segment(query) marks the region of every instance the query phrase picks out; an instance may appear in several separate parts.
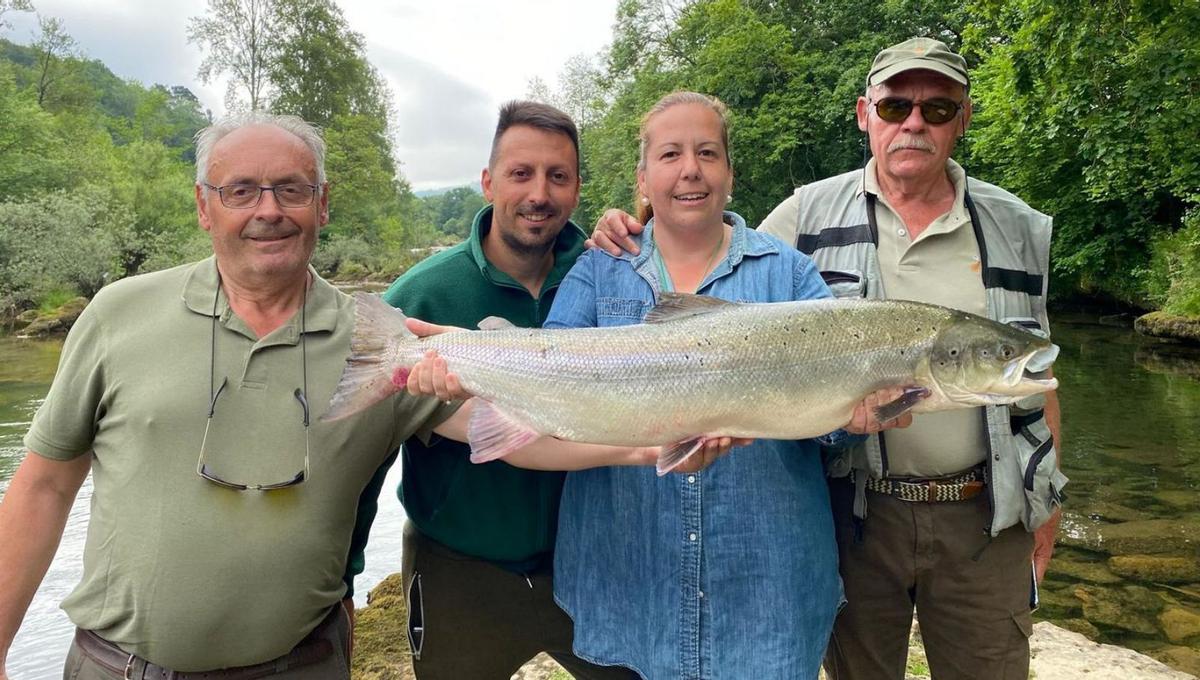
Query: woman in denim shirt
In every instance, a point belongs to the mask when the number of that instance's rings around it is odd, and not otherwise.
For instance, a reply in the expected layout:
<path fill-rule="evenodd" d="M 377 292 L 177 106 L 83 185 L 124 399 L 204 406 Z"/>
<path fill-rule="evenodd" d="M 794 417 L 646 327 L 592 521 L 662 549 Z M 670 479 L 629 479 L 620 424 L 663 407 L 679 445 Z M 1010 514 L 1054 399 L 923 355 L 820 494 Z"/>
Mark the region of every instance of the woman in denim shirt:
<path fill-rule="evenodd" d="M 555 561 L 555 598 L 575 621 L 575 653 L 598 664 L 628 666 L 649 679 L 816 678 L 841 596 L 832 518 L 817 442 L 758 440 L 715 461 L 701 472 L 677 473 L 660 478 L 648 467 L 605 467 L 569 473 L 563 494 Z M 733 301 L 774 302 L 831 296 L 809 258 L 772 237 L 748 229 L 740 216 L 724 210 L 732 184 L 724 106 L 712 97 L 684 91 L 660 99 L 643 120 L 638 171 L 639 219 L 646 224 L 639 255 L 614 257 L 597 248 L 584 253 L 563 282 L 545 326 L 549 328 L 615 326 L 639 323 L 662 291 L 693 292 Z"/>

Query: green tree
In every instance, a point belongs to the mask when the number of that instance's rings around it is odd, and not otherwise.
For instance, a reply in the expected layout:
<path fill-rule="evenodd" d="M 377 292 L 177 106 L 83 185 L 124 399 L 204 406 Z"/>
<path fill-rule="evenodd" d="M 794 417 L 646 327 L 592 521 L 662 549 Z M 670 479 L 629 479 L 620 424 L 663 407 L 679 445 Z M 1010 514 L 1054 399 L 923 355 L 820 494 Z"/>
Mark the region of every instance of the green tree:
<path fill-rule="evenodd" d="M 36 99 L 39 106 L 45 107 L 47 97 L 51 90 L 66 74 L 71 65 L 70 57 L 76 56 L 76 42 L 64 29 L 61 19 L 52 17 L 48 18 L 38 15 L 39 35 L 34 44 L 37 54 L 36 77 Z"/>
<path fill-rule="evenodd" d="M 976 73 L 976 98 L 980 105 L 973 134 L 975 158 L 1000 183 L 1056 217 L 1053 264 L 1056 275 L 1071 287 L 1141 305 L 1155 302 L 1146 296 L 1145 283 L 1150 257 L 1150 244 L 1180 228 L 1186 211 L 1200 201 L 1200 150 L 1191 131 L 1200 109 L 1200 4 L 1165 0 L 1102 0 L 1064 3 L 1045 0 L 984 0 L 973 4 L 980 20 L 967 32 L 967 45 L 982 61 Z"/>
<path fill-rule="evenodd" d="M 278 45 L 274 25 L 276 0 L 207 0 L 207 15 L 191 17 L 188 23 L 187 40 L 206 52 L 196 75 L 207 85 L 219 76 L 226 75 L 230 78 L 226 99 L 226 107 L 234 111 L 241 107 L 243 90 L 250 110 L 264 110 L 267 104 L 271 70 L 275 62 Z"/>

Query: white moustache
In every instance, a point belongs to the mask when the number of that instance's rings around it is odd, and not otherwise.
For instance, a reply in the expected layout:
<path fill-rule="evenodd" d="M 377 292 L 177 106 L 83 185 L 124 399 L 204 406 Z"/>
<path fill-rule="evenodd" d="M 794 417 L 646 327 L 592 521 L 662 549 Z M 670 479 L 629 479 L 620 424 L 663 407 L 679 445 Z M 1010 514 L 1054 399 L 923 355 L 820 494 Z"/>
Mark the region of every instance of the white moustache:
<path fill-rule="evenodd" d="M 936 149 L 934 145 L 926 138 L 909 135 L 898 137 L 890 144 L 887 150 L 889 152 L 905 149 L 910 149 L 933 153 Z"/>

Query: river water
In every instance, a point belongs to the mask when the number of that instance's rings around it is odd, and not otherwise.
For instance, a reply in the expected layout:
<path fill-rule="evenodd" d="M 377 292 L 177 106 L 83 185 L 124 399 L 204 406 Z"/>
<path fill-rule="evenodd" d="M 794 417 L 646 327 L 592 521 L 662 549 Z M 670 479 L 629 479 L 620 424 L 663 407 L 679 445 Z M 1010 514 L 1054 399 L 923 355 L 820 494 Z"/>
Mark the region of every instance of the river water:
<path fill-rule="evenodd" d="M 1200 350 L 1188 350 L 1140 337 L 1126 328 L 1100 325 L 1093 318 L 1060 316 L 1055 319 L 1055 339 L 1063 349 L 1054 369 L 1062 384 L 1061 397 L 1064 415 L 1064 472 L 1071 478 L 1063 541 L 1073 545 L 1061 547 L 1045 586 L 1046 605 L 1039 616 L 1083 630 L 1096 638 L 1146 651 L 1188 671 L 1200 667 L 1200 631 L 1155 629 L 1164 607 L 1200 618 L 1200 582 L 1167 584 L 1136 582 L 1113 574 L 1107 567 L 1107 549 L 1091 540 L 1098 531 L 1128 520 L 1168 530 L 1167 547 L 1154 550 L 1197 559 L 1199 549 L 1190 537 L 1200 536 Z M 58 677 L 73 628 L 57 606 L 79 578 L 91 481 L 87 482 L 74 506 L 61 546 L 9 655 L 8 670 L 15 680 L 47 680 Z M 53 375 L 61 343 L 0 338 L 0 496 L 23 454 L 21 439 Z M 403 513 L 393 493 L 385 493 L 368 548 L 366 573 L 358 580 L 358 605 L 375 583 L 398 569 Z M 1109 591 L 1120 595 L 1113 600 L 1126 608 L 1113 617 L 1100 612 L 1095 601 Z M 1151 612 L 1128 595 L 1151 593 Z M 397 465 L 384 489 L 394 489 L 399 478 Z M 1140 626 L 1128 626 L 1123 619 L 1143 621 Z"/>

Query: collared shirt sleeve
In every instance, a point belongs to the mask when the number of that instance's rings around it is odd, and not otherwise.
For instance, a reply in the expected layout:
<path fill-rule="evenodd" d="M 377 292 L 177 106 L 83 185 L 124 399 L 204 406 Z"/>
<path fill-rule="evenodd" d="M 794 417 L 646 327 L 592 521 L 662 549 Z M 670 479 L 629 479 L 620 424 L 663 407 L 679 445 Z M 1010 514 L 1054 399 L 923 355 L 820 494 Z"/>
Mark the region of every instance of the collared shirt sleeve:
<path fill-rule="evenodd" d="M 56 460 L 70 460 L 91 451 L 94 436 L 105 413 L 105 377 L 104 362 L 106 338 L 98 313 L 93 303 L 87 307 L 73 326 L 64 345 L 56 375 L 45 401 L 38 410 L 23 443 L 28 449 L 44 457 Z"/>
<path fill-rule="evenodd" d="M 548 328 L 565 328 L 596 327 L 598 324 L 594 270 L 600 256 L 595 250 L 589 250 L 580 257 L 559 286 L 553 305 L 543 327 Z"/>
<path fill-rule="evenodd" d="M 800 201 L 797 195 L 793 193 L 773 210 L 762 222 L 756 230 L 774 236 L 791 246 L 795 247 L 797 237 Z"/>

